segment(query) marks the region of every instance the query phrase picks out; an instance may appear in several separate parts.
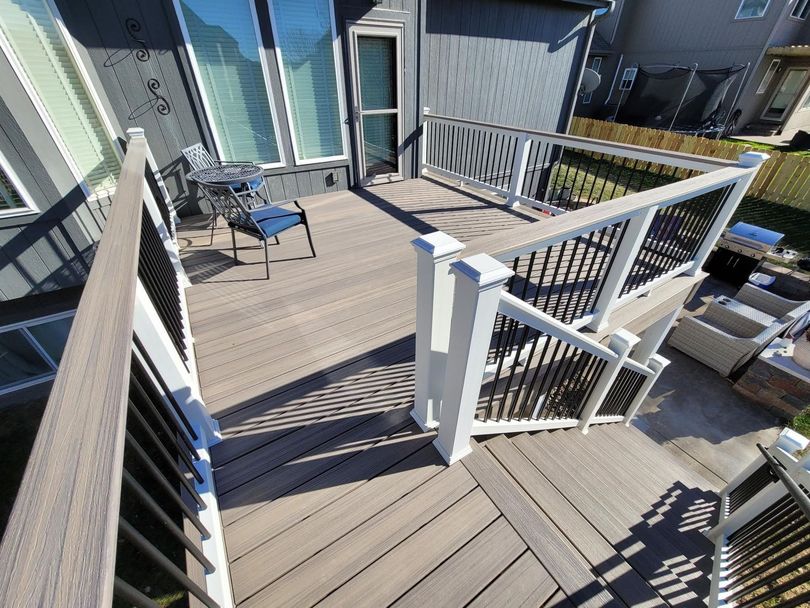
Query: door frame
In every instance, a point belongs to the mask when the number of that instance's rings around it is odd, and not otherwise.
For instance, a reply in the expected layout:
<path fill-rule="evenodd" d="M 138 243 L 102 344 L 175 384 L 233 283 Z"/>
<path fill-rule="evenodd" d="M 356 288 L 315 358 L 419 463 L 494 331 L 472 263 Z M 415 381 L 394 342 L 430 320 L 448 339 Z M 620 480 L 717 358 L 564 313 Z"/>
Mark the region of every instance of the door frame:
<path fill-rule="evenodd" d="M 357 182 L 361 187 L 376 184 L 403 180 L 403 89 L 404 85 L 403 40 L 404 22 L 391 20 L 363 19 L 361 20 L 347 20 L 346 26 L 349 61 L 348 69 L 351 83 L 352 105 L 350 112 L 354 142 L 355 163 L 357 168 Z M 396 55 L 395 60 L 397 119 L 397 172 L 369 177 L 365 175 L 366 169 L 363 139 L 361 101 L 357 39 L 357 35 L 376 37 L 391 38 L 395 40 Z"/>
<path fill-rule="evenodd" d="M 810 68 L 801 66 L 784 66 L 784 74 L 768 99 L 767 103 L 764 105 L 760 114 L 760 119 L 767 122 L 780 123 L 784 123 L 786 118 L 791 115 L 797 101 L 801 97 L 801 93 L 806 90 L 807 79 L 810 72 Z M 786 107 L 781 117 L 777 119 L 766 115 L 771 105 L 791 71 L 804 71 L 805 74 L 798 92 Z"/>

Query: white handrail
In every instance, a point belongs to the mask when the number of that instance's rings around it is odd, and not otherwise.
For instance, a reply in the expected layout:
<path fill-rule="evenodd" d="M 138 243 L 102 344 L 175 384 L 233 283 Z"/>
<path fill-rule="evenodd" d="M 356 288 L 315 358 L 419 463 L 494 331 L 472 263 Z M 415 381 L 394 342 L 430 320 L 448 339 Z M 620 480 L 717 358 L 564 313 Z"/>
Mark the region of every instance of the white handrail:
<path fill-rule="evenodd" d="M 516 297 L 504 291 L 500 295 L 500 301 L 498 307 L 498 312 L 517 321 L 569 344 L 584 351 L 607 361 L 613 361 L 618 358 L 616 353 L 582 333 L 557 320 L 549 315 L 540 311 Z"/>
<path fill-rule="evenodd" d="M 655 372 L 644 365 L 632 359 L 628 359 L 624 362 L 624 366 L 638 373 L 648 377 L 653 376 Z"/>

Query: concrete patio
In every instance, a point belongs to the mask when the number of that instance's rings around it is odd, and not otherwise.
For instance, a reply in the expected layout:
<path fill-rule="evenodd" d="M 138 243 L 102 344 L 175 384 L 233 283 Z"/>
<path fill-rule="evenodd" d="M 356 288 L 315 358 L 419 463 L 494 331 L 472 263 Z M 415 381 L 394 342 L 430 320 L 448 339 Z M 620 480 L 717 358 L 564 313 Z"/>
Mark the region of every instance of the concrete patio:
<path fill-rule="evenodd" d="M 776 416 L 732 390 L 732 381 L 677 350 L 664 344 L 659 352 L 671 362 L 651 391 L 632 423 L 647 435 L 666 447 L 683 462 L 720 487 L 731 479 L 759 454 L 756 443 L 771 444 L 784 425 Z M 701 314 L 712 299 L 721 295 L 732 296 L 737 292 L 733 286 L 708 277 L 703 283 L 692 301 L 687 303 L 681 316 L 695 316 Z"/>

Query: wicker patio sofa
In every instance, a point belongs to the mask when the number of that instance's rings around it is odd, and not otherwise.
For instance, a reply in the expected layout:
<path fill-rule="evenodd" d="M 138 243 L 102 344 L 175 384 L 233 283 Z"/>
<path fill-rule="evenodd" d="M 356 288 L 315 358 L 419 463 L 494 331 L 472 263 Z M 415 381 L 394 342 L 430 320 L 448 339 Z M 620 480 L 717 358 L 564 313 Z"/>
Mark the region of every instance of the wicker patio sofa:
<path fill-rule="evenodd" d="M 714 300 L 700 317 L 683 317 L 669 339 L 668 344 L 715 370 L 724 376 L 728 376 L 762 350 L 790 324 L 789 319 L 779 319 L 767 325 L 732 311 Z"/>

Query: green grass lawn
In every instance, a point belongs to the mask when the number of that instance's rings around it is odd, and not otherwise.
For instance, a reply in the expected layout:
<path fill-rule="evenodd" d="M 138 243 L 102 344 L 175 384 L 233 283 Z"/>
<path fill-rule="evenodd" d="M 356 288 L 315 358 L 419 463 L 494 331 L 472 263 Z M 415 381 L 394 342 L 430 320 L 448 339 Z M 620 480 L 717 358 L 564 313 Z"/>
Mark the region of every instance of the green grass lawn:
<path fill-rule="evenodd" d="M 732 143 L 746 145 L 750 146 L 752 150 L 763 151 L 778 151 L 805 157 L 810 157 L 810 151 L 794 149 L 786 145 L 779 146 L 775 145 L 752 141 L 727 138 L 723 140 Z"/>

